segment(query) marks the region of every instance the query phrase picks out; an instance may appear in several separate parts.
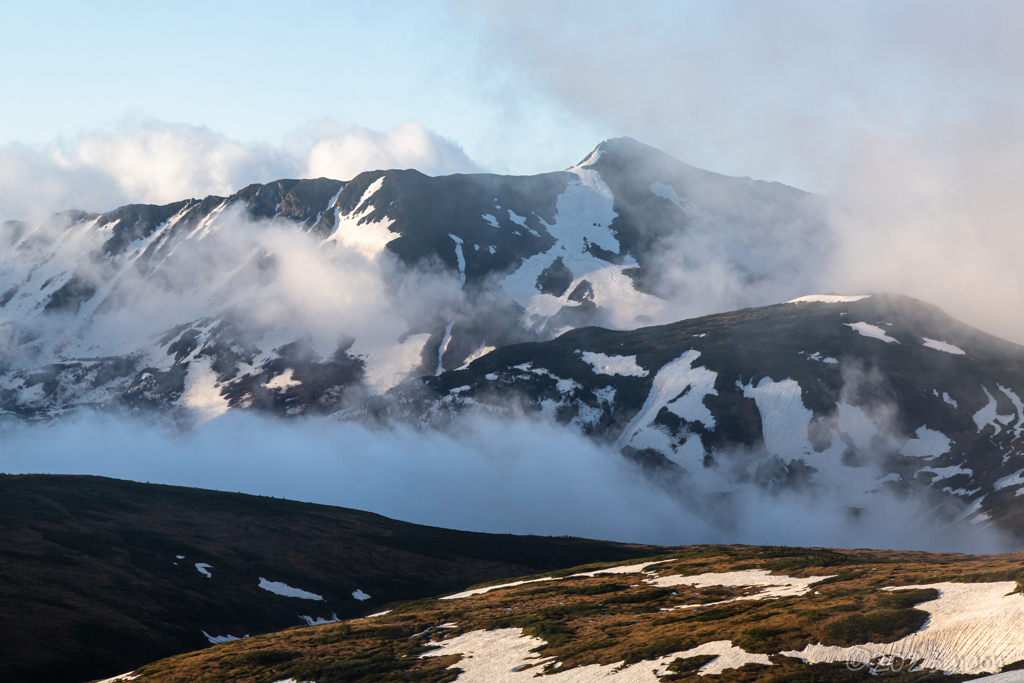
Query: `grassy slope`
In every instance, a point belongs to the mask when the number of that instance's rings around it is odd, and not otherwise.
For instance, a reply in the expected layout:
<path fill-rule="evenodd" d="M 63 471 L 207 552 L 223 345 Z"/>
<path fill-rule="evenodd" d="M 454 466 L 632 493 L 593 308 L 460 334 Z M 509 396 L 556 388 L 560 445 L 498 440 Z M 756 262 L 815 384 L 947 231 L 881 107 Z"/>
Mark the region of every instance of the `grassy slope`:
<path fill-rule="evenodd" d="M 213 635 L 266 633 L 302 623 L 298 615 L 348 618 L 378 611 L 384 604 L 442 594 L 474 583 L 595 561 L 615 561 L 653 553 L 654 548 L 577 539 L 480 534 L 413 525 L 358 511 L 261 497 L 127 482 L 94 477 L 0 475 L 0 634 L 0 680 L 6 683 L 73 682 L 114 675 L 155 659 L 208 646 L 203 630 Z M 258 588 L 260 576 L 324 596 L 321 602 L 278 596 Z M 212 578 L 203 577 L 193 566 L 197 561 L 212 565 Z M 364 603 L 351 598 L 357 588 L 373 596 Z"/>
<path fill-rule="evenodd" d="M 458 656 L 419 659 L 438 631 L 423 631 L 451 621 L 459 626 L 443 632 L 455 634 L 481 629 L 516 627 L 547 641 L 540 651 L 564 663 L 558 670 L 591 663 L 632 665 L 706 642 L 728 639 L 750 652 L 775 653 L 817 642 L 839 645 L 892 642 L 923 626 L 927 614 L 913 605 L 935 597 L 930 589 L 893 594 L 879 590 L 882 586 L 949 581 L 992 581 L 1024 578 L 1020 555 L 982 556 L 892 552 L 840 551 L 726 546 L 686 548 L 658 569 L 661 575 L 762 568 L 794 576 L 839 575 L 813 586 L 819 594 L 709 606 L 667 613 L 658 610 L 675 604 L 718 601 L 732 593 L 727 587 L 710 587 L 700 591 L 653 590 L 647 585 L 631 586 L 637 576 L 610 575 L 520 585 L 454 601 L 424 600 L 401 605 L 385 616 L 323 626 L 298 628 L 231 643 L 161 661 L 135 670 L 139 683 L 199 681 L 205 683 L 261 683 L 291 678 L 322 683 L 354 683 L 358 681 L 450 681 L 457 675 Z M 725 672 L 716 679 L 746 683 L 851 683 L 873 678 L 869 670 L 851 671 L 843 665 L 806 665 L 797 659 L 771 654 L 774 667 L 751 665 Z M 953 683 L 971 676 L 948 676 L 929 670 L 910 672 L 908 668 L 879 675 L 918 683 L 926 680 Z M 696 669 L 707 660 L 678 661 L 667 680 L 697 681 Z"/>

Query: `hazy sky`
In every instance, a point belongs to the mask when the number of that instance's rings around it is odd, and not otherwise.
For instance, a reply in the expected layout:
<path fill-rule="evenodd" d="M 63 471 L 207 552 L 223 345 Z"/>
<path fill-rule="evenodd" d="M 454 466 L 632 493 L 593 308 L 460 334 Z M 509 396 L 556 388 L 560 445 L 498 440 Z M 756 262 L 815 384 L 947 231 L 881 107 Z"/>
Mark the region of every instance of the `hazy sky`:
<path fill-rule="evenodd" d="M 481 166 L 499 172 L 528 173 L 570 166 L 605 136 L 632 135 L 693 164 L 732 174 L 780 180 L 814 190 L 832 189 L 865 137 L 931 146 L 955 155 L 944 135 L 983 125 L 990 117 L 1018 113 L 1022 102 L 1022 5 L 1014 2 L 871 1 L 841 2 L 545 2 L 522 0 L 344 3 L 301 0 L 285 4 L 264 2 L 44 2 L 0 2 L 0 142 L 42 144 L 144 120 L 208 127 L 236 142 L 275 144 L 320 118 L 382 132 L 411 119 L 459 144 Z"/>

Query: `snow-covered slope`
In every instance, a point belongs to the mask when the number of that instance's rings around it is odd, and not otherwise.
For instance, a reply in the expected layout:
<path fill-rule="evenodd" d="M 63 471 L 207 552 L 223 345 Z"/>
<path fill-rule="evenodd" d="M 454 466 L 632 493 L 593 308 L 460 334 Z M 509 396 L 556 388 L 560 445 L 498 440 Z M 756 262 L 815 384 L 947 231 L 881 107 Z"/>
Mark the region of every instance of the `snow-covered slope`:
<path fill-rule="evenodd" d="M 468 411 L 534 410 L 607 443 L 662 475 L 681 474 L 705 493 L 732 491 L 751 483 L 765 490 L 818 488 L 852 508 L 873 508 L 880 492 L 922 496 L 938 519 L 981 525 L 996 524 L 1020 533 L 1024 459 L 1020 438 L 1024 430 L 1024 348 L 968 327 L 918 300 L 894 295 L 805 297 L 794 302 L 628 331 L 580 328 L 549 342 L 511 345 L 491 352 L 463 368 L 393 389 L 395 412 L 423 424 L 439 424 Z"/>
<path fill-rule="evenodd" d="M 232 407 L 252 407 L 284 414 L 337 411 L 347 393 L 379 395 L 410 376 L 458 368 L 487 349 L 523 341 L 543 341 L 575 327 L 598 324 L 620 330 L 739 305 L 768 303 L 803 291 L 814 270 L 805 267 L 829 249 L 827 233 L 813 196 L 781 185 L 726 177 L 696 169 L 625 137 L 604 142 L 579 165 L 566 171 L 533 176 L 461 175 L 432 178 L 413 171 L 368 171 L 351 180 L 286 180 L 250 186 L 232 196 L 187 200 L 164 206 L 131 205 L 100 215 L 69 210 L 38 225 L 7 221 L 0 230 L 0 411 L 15 416 L 49 416 L 80 406 L 156 407 L 204 420 Z M 803 267 L 794 268 L 796 242 Z"/>

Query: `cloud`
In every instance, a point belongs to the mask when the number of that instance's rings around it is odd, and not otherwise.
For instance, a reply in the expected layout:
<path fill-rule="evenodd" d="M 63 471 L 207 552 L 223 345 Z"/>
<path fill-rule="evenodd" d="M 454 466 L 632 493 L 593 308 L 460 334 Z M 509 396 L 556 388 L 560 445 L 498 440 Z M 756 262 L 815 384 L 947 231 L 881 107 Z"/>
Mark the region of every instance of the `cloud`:
<path fill-rule="evenodd" d="M 129 203 L 165 204 L 193 197 L 226 196 L 248 185 L 284 178 L 321 177 L 349 180 L 360 172 L 385 168 L 414 168 L 429 175 L 480 171 L 458 145 L 411 120 L 382 133 L 359 127 L 346 127 L 326 119 L 309 125 L 299 133 L 287 136 L 281 145 L 237 142 L 205 127 L 131 120 L 110 131 L 89 132 L 39 148 L 12 143 L 0 147 L 0 219 L 39 219 L 53 212 L 73 208 L 101 212 Z"/>
<path fill-rule="evenodd" d="M 1005 549 L 993 531 L 957 535 L 936 524 L 932 510 L 882 495 L 860 518 L 828 497 L 813 498 L 799 493 L 773 495 L 751 486 L 735 486 L 727 501 L 651 480 L 617 452 L 557 425 L 534 419 L 496 419 L 478 416 L 461 417 L 447 431 L 421 431 L 403 426 L 374 430 L 355 424 L 322 419 L 278 422 L 242 413 L 228 413 L 184 434 L 155 428 L 139 420 L 123 421 L 106 416 L 84 415 L 47 426 L 14 426 L 0 434 L 0 471 L 102 475 L 133 480 L 269 495 L 371 511 L 402 520 L 459 529 L 499 533 L 564 534 L 623 541 L 674 544 L 730 542 L 845 547 L 896 547 L 935 550 L 988 551 Z"/>
<path fill-rule="evenodd" d="M 359 127 L 346 127 L 327 120 L 307 127 L 305 134 L 312 143 L 306 158 L 306 177 L 324 177 L 346 179 L 353 177 L 361 171 L 371 169 L 414 168 L 430 176 L 480 172 L 480 168 L 454 143 L 430 131 L 415 121 L 407 122 L 382 133 Z"/>
<path fill-rule="evenodd" d="M 964 3 L 921 0 L 822 3 L 804 0 L 765 3 L 743 0 L 708 3 L 650 2 L 641 7 L 625 2 L 514 3 L 496 0 L 488 3 L 456 2 L 472 25 L 488 35 L 487 51 L 480 59 L 520 71 L 527 82 L 584 121 L 620 135 L 630 135 L 697 166 L 724 173 L 785 182 L 826 196 L 832 206 L 837 245 L 821 287 L 833 291 L 894 291 L 922 298 L 985 330 L 1024 344 L 1024 269 L 1017 267 L 1015 255 L 1024 251 L 1024 199 L 1024 140 L 1019 123 L 1024 117 L 1024 41 L 1024 5 L 1002 2 Z"/>

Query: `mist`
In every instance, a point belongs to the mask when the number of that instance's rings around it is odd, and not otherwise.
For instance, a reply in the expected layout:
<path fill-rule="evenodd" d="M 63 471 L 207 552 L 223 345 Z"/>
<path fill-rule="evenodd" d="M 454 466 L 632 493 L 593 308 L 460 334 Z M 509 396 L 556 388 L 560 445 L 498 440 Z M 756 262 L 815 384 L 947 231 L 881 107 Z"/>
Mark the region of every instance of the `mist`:
<path fill-rule="evenodd" d="M 918 549 L 940 551 L 995 552 L 1010 547 L 995 531 L 974 529 L 959 535 L 936 523 L 931 510 L 915 502 L 882 495 L 859 517 L 827 496 L 793 492 L 772 494 L 751 484 L 703 480 L 701 491 L 676 481 L 653 479 L 612 449 L 539 418 L 498 419 L 479 415 L 464 416 L 445 430 L 422 431 L 400 425 L 375 430 L 353 423 L 320 418 L 286 421 L 232 411 L 185 433 L 143 421 L 88 414 L 43 426 L 8 424 L 0 435 L 0 471 L 12 473 L 86 474 L 269 496 L 360 509 L 415 523 L 482 532 L 573 536 L 655 544 L 729 543 Z M 717 488 L 728 492 L 727 497 L 707 495 Z"/>
<path fill-rule="evenodd" d="M 853 294 L 890 291 L 921 298 L 974 326 L 1024 344 L 1024 269 L 1015 266 L 1015 255 L 1024 251 L 1024 200 L 1019 189 L 1024 183 L 1024 72 L 1019 67 L 1023 58 L 1024 7 L 1012 2 L 870 1 L 818 3 L 800 0 L 766 3 L 737 0 L 712 3 L 650 2 L 643 6 L 617 1 L 548 3 L 495 1 L 488 3 L 457 2 L 466 28 L 488 34 L 488 50 L 480 58 L 494 67 L 515 68 L 535 90 L 609 136 L 629 135 L 696 166 L 721 173 L 781 182 L 822 195 L 830 206 L 830 228 L 837 242 L 821 290 Z"/>
<path fill-rule="evenodd" d="M 236 141 L 206 127 L 130 117 L 110 128 L 88 131 L 44 145 L 0 144 L 0 220 L 40 220 L 55 212 L 73 209 L 102 213 L 129 203 L 163 204 L 211 195 L 227 196 L 248 185 L 281 179 L 326 177 L 346 181 L 365 170 L 414 168 L 430 176 L 481 170 L 456 143 L 433 132 L 414 120 L 381 132 L 358 126 L 345 126 L 327 118 L 312 122 L 285 136 L 278 144 Z"/>

